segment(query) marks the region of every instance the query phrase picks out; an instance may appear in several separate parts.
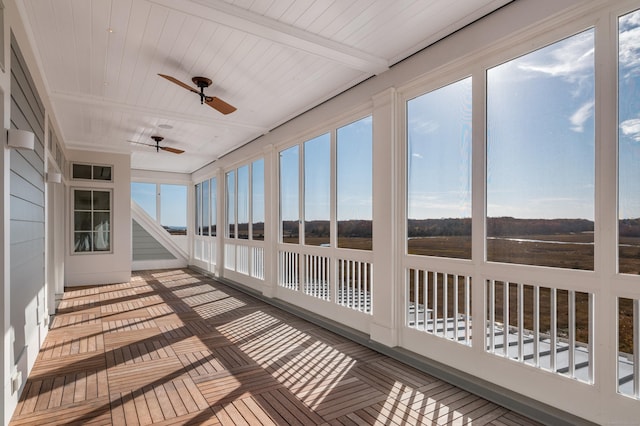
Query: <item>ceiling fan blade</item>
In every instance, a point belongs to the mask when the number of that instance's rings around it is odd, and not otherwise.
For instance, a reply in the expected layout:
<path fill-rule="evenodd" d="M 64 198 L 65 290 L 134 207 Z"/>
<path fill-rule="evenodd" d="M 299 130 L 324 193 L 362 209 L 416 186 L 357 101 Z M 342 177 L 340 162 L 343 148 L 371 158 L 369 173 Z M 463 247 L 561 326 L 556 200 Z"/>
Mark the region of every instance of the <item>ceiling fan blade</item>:
<path fill-rule="evenodd" d="M 170 152 L 176 154 L 181 154 L 185 151 L 183 150 L 182 150 L 170 147 L 166 147 L 160 146 L 159 148 L 162 150 Z"/>
<path fill-rule="evenodd" d="M 221 113 L 226 115 L 236 111 L 235 107 L 216 97 L 206 97 L 205 102 L 206 104 L 215 109 Z"/>
<path fill-rule="evenodd" d="M 142 142 L 141 142 L 130 140 L 127 141 L 134 144 L 142 145 L 146 146 L 155 147 L 155 145 L 154 144 L 150 144 Z"/>
<path fill-rule="evenodd" d="M 162 74 L 159 73 L 158 75 L 182 87 L 194 93 L 199 94 L 200 94 L 200 92 L 192 87 L 192 86 L 182 82 L 171 76 Z"/>

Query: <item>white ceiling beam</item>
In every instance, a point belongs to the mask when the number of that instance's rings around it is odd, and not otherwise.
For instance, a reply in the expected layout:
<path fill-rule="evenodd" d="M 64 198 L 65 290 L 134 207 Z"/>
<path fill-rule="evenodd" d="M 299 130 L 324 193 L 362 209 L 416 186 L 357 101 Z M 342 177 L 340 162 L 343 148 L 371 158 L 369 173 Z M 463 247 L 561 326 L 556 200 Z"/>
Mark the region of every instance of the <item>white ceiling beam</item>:
<path fill-rule="evenodd" d="M 243 9 L 220 0 L 148 0 L 151 2 L 179 12 L 185 13 L 254 35 L 264 39 L 334 61 L 347 67 L 375 75 L 385 71 L 390 67 L 387 60 L 343 44 L 261 15 Z"/>
<path fill-rule="evenodd" d="M 231 127 L 250 130 L 260 132 L 267 132 L 269 129 L 265 127 L 244 123 L 235 122 L 227 119 L 224 120 L 215 118 L 195 118 L 191 115 L 160 109 L 136 106 L 108 100 L 101 98 L 86 95 L 61 92 L 52 92 L 51 97 L 52 101 L 67 101 L 85 105 L 95 106 L 107 110 L 119 112 L 124 112 L 139 116 L 143 115 L 170 120 L 206 126 L 214 128 Z"/>

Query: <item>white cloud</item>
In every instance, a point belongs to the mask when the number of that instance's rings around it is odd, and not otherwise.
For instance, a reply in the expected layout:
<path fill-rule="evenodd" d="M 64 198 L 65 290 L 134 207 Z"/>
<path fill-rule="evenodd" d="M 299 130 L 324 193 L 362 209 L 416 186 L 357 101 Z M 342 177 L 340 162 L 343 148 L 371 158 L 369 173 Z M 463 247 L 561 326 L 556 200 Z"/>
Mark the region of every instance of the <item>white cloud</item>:
<path fill-rule="evenodd" d="M 632 137 L 636 141 L 640 142 L 640 118 L 636 118 L 632 119 L 626 120 L 619 125 L 624 135 Z"/>
<path fill-rule="evenodd" d="M 414 153 L 413 152 L 412 157 L 420 159 L 421 159 L 425 158 L 420 154 L 418 153 Z"/>
<path fill-rule="evenodd" d="M 593 73 L 594 55 L 594 36 L 592 31 L 588 31 L 565 40 L 534 53 L 529 56 L 518 65 L 519 69 L 532 73 L 541 73 L 553 77 L 560 77 L 572 82 L 576 82 Z"/>
<path fill-rule="evenodd" d="M 584 131 L 584 125 L 587 120 L 593 115 L 594 103 L 593 101 L 590 101 L 581 106 L 570 118 L 570 121 L 572 125 L 571 130 L 581 133 Z"/>
<path fill-rule="evenodd" d="M 431 120 L 413 120 L 410 124 L 410 128 L 412 132 L 418 134 L 422 135 L 426 135 L 434 132 L 438 130 L 440 126 L 438 122 Z"/>
<path fill-rule="evenodd" d="M 621 29 L 619 36 L 619 60 L 621 69 L 636 68 L 635 73 L 638 73 L 637 67 L 640 67 L 640 13 L 635 13 L 621 19 L 620 23 Z"/>

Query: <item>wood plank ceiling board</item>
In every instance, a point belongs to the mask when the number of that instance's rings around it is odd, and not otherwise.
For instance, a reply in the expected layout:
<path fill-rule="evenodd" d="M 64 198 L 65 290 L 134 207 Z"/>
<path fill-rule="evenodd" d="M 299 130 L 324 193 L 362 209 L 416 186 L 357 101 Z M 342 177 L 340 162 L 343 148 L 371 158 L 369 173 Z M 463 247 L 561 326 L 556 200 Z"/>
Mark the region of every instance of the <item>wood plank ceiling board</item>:
<path fill-rule="evenodd" d="M 321 1 L 303 0 L 26 0 L 17 3 L 52 105 L 51 117 L 61 131 L 61 138 L 68 148 L 132 153 L 132 165 L 137 168 L 189 173 L 373 75 L 383 72 L 390 65 L 503 5 L 510 0 L 472 0 L 454 3 L 444 0 L 390 2 L 386 0 Z M 160 77 L 158 73 L 170 75 L 189 85 L 193 76 L 205 76 L 214 82 L 204 93 L 223 99 L 239 109 L 226 116 L 200 103 L 196 95 Z M 145 138 L 160 130 L 159 123 L 173 126 L 162 135 L 186 152 L 178 156 L 135 148 L 127 141 Z"/>

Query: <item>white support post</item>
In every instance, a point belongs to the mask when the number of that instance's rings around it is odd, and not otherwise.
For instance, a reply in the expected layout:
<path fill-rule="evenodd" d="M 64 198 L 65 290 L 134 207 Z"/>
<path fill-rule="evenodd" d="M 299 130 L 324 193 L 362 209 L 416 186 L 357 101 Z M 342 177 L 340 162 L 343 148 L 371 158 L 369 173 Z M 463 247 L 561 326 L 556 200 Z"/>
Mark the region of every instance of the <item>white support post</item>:
<path fill-rule="evenodd" d="M 399 218 L 396 210 L 400 196 L 396 191 L 400 186 L 397 181 L 397 174 L 399 159 L 397 153 L 400 143 L 397 136 L 396 119 L 397 92 L 393 87 L 373 96 L 373 162 L 373 266 L 375 273 L 375 280 L 373 284 L 373 319 L 370 330 L 370 336 L 372 340 L 392 347 L 398 345 L 398 323 L 397 301 L 403 300 L 397 291 L 404 291 L 404 286 L 398 286 L 401 275 L 397 269 L 398 247 L 397 229 Z"/>
<path fill-rule="evenodd" d="M 264 276 L 263 295 L 270 297 L 275 297 L 277 288 L 279 263 L 278 249 L 277 247 L 279 222 L 278 217 L 278 204 L 277 195 L 278 191 L 277 168 L 276 166 L 277 156 L 273 145 L 266 145 L 263 150 L 264 156 L 264 175 L 265 217 L 264 242 L 265 246 L 264 255 Z"/>

